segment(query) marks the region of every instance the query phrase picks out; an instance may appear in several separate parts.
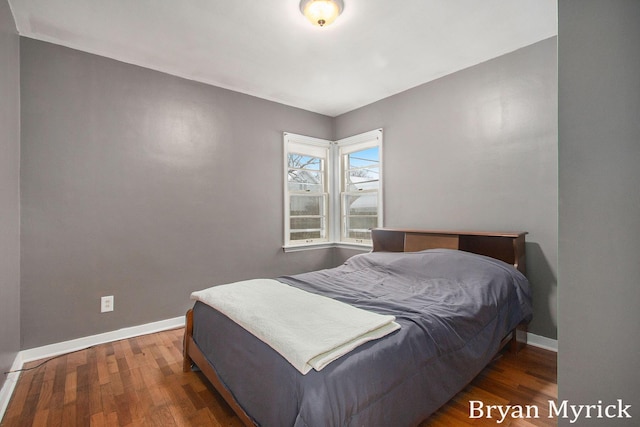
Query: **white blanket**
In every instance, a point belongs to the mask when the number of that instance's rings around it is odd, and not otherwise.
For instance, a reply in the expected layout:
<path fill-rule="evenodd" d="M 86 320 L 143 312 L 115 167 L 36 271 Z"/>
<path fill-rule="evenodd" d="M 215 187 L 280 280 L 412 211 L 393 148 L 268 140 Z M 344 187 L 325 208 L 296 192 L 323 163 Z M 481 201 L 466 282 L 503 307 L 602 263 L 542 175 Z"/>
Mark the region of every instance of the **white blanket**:
<path fill-rule="evenodd" d="M 191 298 L 203 302 L 221 312 L 273 348 L 303 374 L 307 373 L 313 368 L 319 371 L 328 364 L 366 342 L 380 338 L 400 328 L 393 316 L 387 316 L 369 312 L 329 298 L 307 292 L 271 279 L 255 279 L 216 286 L 200 291 L 192 293 Z"/>

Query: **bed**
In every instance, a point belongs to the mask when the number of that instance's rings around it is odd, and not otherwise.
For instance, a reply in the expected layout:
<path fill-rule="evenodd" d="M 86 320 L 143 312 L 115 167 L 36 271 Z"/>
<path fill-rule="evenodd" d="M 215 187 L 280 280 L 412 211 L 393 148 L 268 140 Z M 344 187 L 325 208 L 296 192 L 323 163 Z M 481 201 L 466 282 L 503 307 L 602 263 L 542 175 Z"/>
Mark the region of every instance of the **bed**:
<path fill-rule="evenodd" d="M 384 426 L 389 425 L 412 426 L 425 419 L 462 389 L 508 344 L 513 351 L 526 343 L 526 326 L 532 316 L 529 284 L 526 279 L 525 232 L 499 233 L 389 229 L 373 229 L 373 252 L 352 257 L 337 268 L 278 278 L 285 285 L 333 299 L 374 313 L 393 316 L 400 328 L 381 338 L 366 342 L 318 370 L 303 374 L 271 347 L 221 312 L 200 301 L 187 312 L 184 345 L 184 371 L 198 367 L 246 425 L 283 426 Z"/>

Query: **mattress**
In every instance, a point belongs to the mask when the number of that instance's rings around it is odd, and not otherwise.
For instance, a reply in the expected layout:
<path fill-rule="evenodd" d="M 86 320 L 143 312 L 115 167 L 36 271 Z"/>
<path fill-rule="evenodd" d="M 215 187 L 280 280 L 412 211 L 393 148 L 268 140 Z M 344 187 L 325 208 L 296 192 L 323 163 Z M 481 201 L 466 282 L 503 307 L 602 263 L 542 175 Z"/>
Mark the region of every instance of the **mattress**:
<path fill-rule="evenodd" d="M 488 364 L 498 349 L 502 338 L 520 322 L 530 320 L 532 314 L 529 284 L 526 278 L 512 266 L 491 258 L 454 250 L 436 249 L 412 253 L 393 253 L 377 252 L 354 256 L 337 268 L 277 278 L 282 282 L 309 292 L 320 294 L 376 313 L 393 315 L 402 328 L 386 337 L 363 345 L 318 371 L 302 375 L 281 356 L 267 345 L 214 309 L 199 301 L 194 306 L 194 325 L 193 338 L 232 395 L 258 426 L 409 426 L 418 424 L 454 396 Z"/>

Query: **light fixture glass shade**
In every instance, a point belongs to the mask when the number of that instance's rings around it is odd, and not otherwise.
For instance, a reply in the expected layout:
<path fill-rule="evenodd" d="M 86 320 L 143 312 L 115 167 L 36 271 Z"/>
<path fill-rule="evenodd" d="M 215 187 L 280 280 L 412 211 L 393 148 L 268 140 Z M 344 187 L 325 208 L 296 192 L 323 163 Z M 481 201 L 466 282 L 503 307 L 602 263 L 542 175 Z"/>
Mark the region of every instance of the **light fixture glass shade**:
<path fill-rule="evenodd" d="M 303 14 L 313 25 L 324 26 L 331 24 L 340 14 L 343 8 L 343 4 L 341 0 L 302 0 L 300 4 L 300 9 Z"/>

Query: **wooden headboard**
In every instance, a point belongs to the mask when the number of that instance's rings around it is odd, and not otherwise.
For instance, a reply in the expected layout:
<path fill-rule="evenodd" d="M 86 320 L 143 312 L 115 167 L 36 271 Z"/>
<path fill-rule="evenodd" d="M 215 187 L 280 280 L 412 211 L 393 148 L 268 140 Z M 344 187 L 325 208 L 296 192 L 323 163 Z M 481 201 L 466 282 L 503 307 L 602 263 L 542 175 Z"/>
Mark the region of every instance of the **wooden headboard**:
<path fill-rule="evenodd" d="M 373 251 L 398 252 L 413 252 L 428 249 L 443 248 L 460 250 L 495 258 L 511 264 L 526 276 L 525 243 L 525 236 L 528 232 L 494 232 L 460 231 L 420 230 L 385 228 L 372 229 Z"/>

